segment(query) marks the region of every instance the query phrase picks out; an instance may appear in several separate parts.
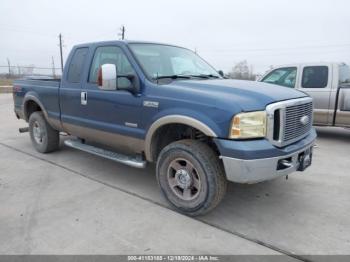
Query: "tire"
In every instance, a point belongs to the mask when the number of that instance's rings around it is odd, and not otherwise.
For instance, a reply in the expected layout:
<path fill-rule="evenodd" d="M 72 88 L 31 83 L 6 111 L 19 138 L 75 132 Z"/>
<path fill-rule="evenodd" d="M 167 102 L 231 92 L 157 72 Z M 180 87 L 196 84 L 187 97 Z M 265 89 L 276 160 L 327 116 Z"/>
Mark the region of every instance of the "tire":
<path fill-rule="evenodd" d="M 197 216 L 207 213 L 216 207 L 222 200 L 226 192 L 227 183 L 222 164 L 217 155 L 208 145 L 196 140 L 181 140 L 172 143 L 165 147 L 161 152 L 157 160 L 156 170 L 158 183 L 166 199 L 181 213 L 191 216 Z"/>
<path fill-rule="evenodd" d="M 59 132 L 51 127 L 46 120 L 42 112 L 38 111 L 31 114 L 29 120 L 29 131 L 31 140 L 33 145 L 38 152 L 43 153 L 47 153 L 55 151 L 59 148 Z"/>

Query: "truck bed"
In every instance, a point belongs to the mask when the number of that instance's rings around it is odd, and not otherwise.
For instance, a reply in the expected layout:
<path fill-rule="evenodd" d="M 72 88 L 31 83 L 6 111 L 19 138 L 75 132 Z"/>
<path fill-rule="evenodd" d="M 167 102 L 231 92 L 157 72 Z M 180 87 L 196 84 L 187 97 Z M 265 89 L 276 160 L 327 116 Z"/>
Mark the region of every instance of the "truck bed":
<path fill-rule="evenodd" d="M 25 115 L 25 111 L 23 107 L 25 102 L 23 98 L 29 96 L 34 98 L 41 103 L 46 110 L 46 112 L 49 117 L 60 121 L 59 99 L 59 95 L 60 79 L 41 79 L 22 79 L 14 81 L 13 88 L 14 104 L 15 108 L 15 112 L 18 118 L 26 119 Z"/>

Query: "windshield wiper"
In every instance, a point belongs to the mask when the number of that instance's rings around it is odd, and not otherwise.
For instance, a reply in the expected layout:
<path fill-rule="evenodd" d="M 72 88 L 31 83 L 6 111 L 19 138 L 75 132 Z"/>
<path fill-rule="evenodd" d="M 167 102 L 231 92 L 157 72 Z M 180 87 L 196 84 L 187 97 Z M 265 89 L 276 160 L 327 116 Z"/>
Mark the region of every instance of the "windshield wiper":
<path fill-rule="evenodd" d="M 198 75 L 189 75 L 192 77 L 196 77 L 205 79 L 214 78 L 218 78 L 220 77 L 212 74 L 200 74 Z"/>
<path fill-rule="evenodd" d="M 186 79 L 199 78 L 204 79 L 215 78 L 215 79 L 220 77 L 212 74 L 207 74 L 189 75 L 179 75 L 173 74 L 175 75 L 165 75 L 154 77 L 153 80 L 168 79 Z"/>
<path fill-rule="evenodd" d="M 191 77 L 192 76 L 182 75 L 162 75 L 164 76 L 159 76 L 152 78 L 155 80 L 170 78 L 171 79 L 190 79 Z"/>

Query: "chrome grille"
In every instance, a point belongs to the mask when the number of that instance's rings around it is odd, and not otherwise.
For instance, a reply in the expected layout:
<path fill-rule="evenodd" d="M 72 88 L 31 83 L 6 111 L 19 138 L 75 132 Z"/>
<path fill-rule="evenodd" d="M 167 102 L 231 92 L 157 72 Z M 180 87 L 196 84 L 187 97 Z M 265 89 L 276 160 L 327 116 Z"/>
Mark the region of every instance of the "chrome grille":
<path fill-rule="evenodd" d="M 296 138 L 300 137 L 309 132 L 312 126 L 312 114 L 313 108 L 312 102 L 308 103 L 286 107 L 285 114 L 285 123 L 284 130 L 283 141 L 289 141 L 295 138 Z M 305 116 L 307 116 L 309 120 L 307 124 L 302 124 L 301 122 L 301 118 Z"/>
<path fill-rule="evenodd" d="M 308 134 L 312 127 L 313 117 L 312 118 L 313 110 L 312 98 L 308 97 L 303 98 L 295 99 L 283 101 L 271 104 L 266 107 L 267 117 L 267 137 L 270 142 L 278 147 L 282 147 L 288 145 L 301 139 Z M 303 123 L 302 118 L 308 118 L 307 122 Z"/>

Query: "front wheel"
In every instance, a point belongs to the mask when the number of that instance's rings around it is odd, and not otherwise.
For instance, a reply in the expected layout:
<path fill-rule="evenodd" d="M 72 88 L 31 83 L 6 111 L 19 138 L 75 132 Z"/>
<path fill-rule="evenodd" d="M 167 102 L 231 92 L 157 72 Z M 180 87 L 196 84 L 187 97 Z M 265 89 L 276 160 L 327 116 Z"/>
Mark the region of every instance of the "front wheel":
<path fill-rule="evenodd" d="M 162 150 L 157 161 L 157 179 L 163 193 L 168 201 L 179 211 L 187 215 L 193 216 L 202 215 L 210 211 L 218 205 L 225 195 L 227 182 L 224 173 L 222 165 L 217 155 L 208 145 L 196 140 L 182 140 L 171 143 Z"/>
<path fill-rule="evenodd" d="M 29 131 L 31 140 L 33 145 L 38 152 L 43 153 L 48 153 L 57 150 L 59 147 L 59 132 L 51 127 L 44 117 L 43 113 L 41 111 L 35 112 L 30 115 L 29 122 Z"/>

